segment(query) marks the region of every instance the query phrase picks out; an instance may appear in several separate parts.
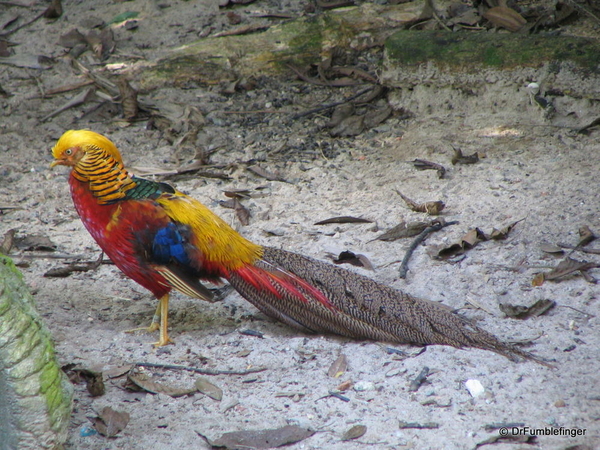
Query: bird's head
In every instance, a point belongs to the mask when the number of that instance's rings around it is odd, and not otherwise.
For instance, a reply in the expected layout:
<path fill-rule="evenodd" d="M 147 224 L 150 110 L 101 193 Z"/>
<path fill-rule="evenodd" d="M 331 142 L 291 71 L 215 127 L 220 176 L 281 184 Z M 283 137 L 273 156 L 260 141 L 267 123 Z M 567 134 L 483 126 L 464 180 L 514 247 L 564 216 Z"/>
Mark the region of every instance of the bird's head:
<path fill-rule="evenodd" d="M 74 167 L 90 152 L 104 151 L 118 162 L 122 164 L 122 158 L 117 148 L 109 139 L 102 135 L 88 130 L 69 130 L 62 135 L 52 150 L 52 154 L 55 159 L 51 164 L 51 168 L 57 165 L 62 165 Z"/>

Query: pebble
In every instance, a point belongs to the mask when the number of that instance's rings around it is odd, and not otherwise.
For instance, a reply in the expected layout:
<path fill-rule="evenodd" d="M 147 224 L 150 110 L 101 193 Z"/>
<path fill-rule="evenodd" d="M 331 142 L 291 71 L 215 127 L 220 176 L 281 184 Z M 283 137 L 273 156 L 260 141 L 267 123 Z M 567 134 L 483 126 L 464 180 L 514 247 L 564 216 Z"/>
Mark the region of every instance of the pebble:
<path fill-rule="evenodd" d="M 353 389 L 358 392 L 370 391 L 374 391 L 375 389 L 375 385 L 373 382 L 367 381 L 359 381 L 354 384 L 354 385 Z"/>
<path fill-rule="evenodd" d="M 465 386 L 471 395 L 472 397 L 476 398 L 478 397 L 485 392 L 485 389 L 479 380 L 473 379 L 469 379 L 465 382 Z"/>

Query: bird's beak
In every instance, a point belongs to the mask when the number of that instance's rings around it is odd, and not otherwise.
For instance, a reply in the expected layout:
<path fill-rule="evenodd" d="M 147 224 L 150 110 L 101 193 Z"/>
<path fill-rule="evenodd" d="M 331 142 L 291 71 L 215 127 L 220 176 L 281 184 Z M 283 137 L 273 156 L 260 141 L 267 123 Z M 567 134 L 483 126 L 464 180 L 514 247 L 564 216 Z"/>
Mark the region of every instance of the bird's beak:
<path fill-rule="evenodd" d="M 51 169 L 55 167 L 56 165 L 60 165 L 63 163 L 59 160 L 55 160 L 51 162 L 50 167 Z"/>

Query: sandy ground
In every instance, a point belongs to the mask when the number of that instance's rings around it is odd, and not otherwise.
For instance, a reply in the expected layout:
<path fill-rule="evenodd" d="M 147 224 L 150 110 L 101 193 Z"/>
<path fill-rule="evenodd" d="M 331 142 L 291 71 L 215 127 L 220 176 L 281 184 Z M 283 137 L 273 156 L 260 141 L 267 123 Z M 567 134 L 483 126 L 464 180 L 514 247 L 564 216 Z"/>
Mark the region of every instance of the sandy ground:
<path fill-rule="evenodd" d="M 494 444 L 495 449 L 529 448 L 565 449 L 578 444 L 600 445 L 599 288 L 578 275 L 532 287 L 532 278 L 565 258 L 540 251 L 543 242 L 577 244 L 579 227 L 586 225 L 600 234 L 598 179 L 600 146 L 597 131 L 584 135 L 548 122 L 532 104 L 523 89 L 506 89 L 520 107 L 511 114 L 486 114 L 486 105 L 463 114 L 415 109 L 411 120 L 394 117 L 355 138 L 331 138 L 324 127 L 328 116 L 309 116 L 289 125 L 277 114 L 223 114 L 226 110 L 287 108 L 298 112 L 352 93 L 310 86 L 296 80 L 273 81 L 259 78 L 257 90 L 226 95 L 217 88 L 161 89 L 146 94 L 154 100 L 186 103 L 199 109 L 207 120 L 198 142 L 221 148 L 211 157 L 213 163 L 232 163 L 229 181 L 201 178 L 193 174 L 169 179 L 180 189 L 205 203 L 252 241 L 326 259 L 346 249 L 366 255 L 376 270 L 351 268 L 414 295 L 445 303 L 507 341 L 535 340 L 528 350 L 557 364 L 554 370 L 529 362 L 515 364 L 491 352 L 434 346 L 421 353 L 418 348 L 395 346 L 409 355 L 387 352 L 385 344 L 306 335 L 268 319 L 234 292 L 219 304 L 203 304 L 175 293 L 170 312 L 171 335 L 177 344 L 155 351 L 150 344 L 157 336 L 123 331 L 148 324 L 156 304 L 152 296 L 109 265 L 65 278 L 43 278 L 45 271 L 63 264 L 61 259 L 16 257 L 53 335 L 61 362 L 112 374 L 117 367 L 139 362 L 238 370 L 265 366 L 262 372 L 240 376 L 218 375 L 209 379 L 224 391 L 220 402 L 198 393 L 181 397 L 127 391 L 122 378 L 106 378 L 106 394 L 92 399 L 83 384 L 78 384 L 68 449 L 210 448 L 199 433 L 214 439 L 227 431 L 273 428 L 293 424 L 319 431 L 290 449 L 428 448 L 466 449 L 499 434 L 498 424 L 514 424 L 518 427 L 585 430 L 585 436 L 539 436 L 533 445 L 505 442 Z M 93 106 L 87 103 L 41 123 L 40 119 L 65 102 L 67 97 L 40 98 L 40 87 L 46 90 L 78 80 L 57 43 L 59 36 L 92 15 L 107 21 L 124 11 L 139 10 L 143 18 L 137 31 L 115 29 L 118 51 L 111 60 L 139 55 L 152 60 L 163 46 L 174 46 L 197 38 L 211 26 L 215 33 L 229 26 L 223 11 L 208 3 L 176 2 L 169 7 L 148 1 L 103 3 L 90 10 L 86 2 L 64 2 L 65 14 L 55 22 L 39 21 L 11 36 L 18 54 L 43 55 L 56 58 L 48 71 L 1 66 L 0 85 L 11 95 L 0 99 L 4 116 L 0 122 L 1 204 L 19 206 L 0 215 L 0 233 L 15 228 L 20 237 L 41 233 L 57 244 L 57 252 L 94 261 L 100 251 L 79 220 L 70 201 L 65 170 L 49 171 L 50 148 L 65 129 L 89 128 L 109 136 L 121 149 L 128 166 L 171 169 L 193 158 L 193 148 L 177 153 L 159 130 L 148 130 L 143 122 L 125 128 L 105 117 L 81 116 Z M 461 222 L 430 237 L 414 254 L 407 279 L 398 279 L 398 267 L 410 240 L 372 241 L 379 233 L 401 222 L 429 219 L 406 208 L 395 189 L 418 201 L 443 200 L 447 205 L 442 217 Z M 523 219 L 504 241 L 484 242 L 452 263 L 433 259 L 426 253 L 429 246 L 453 243 L 474 226 L 488 232 Z M 115 439 L 84 432 L 105 405 L 132 415 L 129 424 Z M 261 195 L 244 202 L 252 214 L 250 226 L 241 226 L 232 210 L 220 207 L 224 190 L 244 188 Z M 545 315 L 524 321 L 505 318 L 498 304 L 530 305 L 545 298 L 558 304 Z M 155 382 L 190 387 L 198 376 L 188 371 L 144 369 Z M 452 145 L 484 156 L 478 164 L 451 166 Z M 450 170 L 441 180 L 434 171 L 417 171 L 410 162 L 414 157 L 439 162 Z M 369 224 L 312 225 L 319 220 L 344 214 L 374 220 Z M 257 11 L 297 11 L 287 2 L 259 2 L 243 10 L 245 16 Z M 252 159 L 289 182 L 266 181 L 245 169 Z M 341 378 L 328 377 L 328 368 L 342 354 L 349 364 Z M 368 429 L 357 441 L 341 441 L 342 433 L 359 423 Z M 479 380 L 486 392 L 474 399 L 464 385 L 468 379 Z M 432 373 L 415 393 L 408 385 L 427 366 Z M 348 379 L 355 385 L 343 393 L 348 402 L 327 394 Z M 400 422 L 437 423 L 437 429 L 399 428 Z M 600 263 L 598 255 L 574 253 L 573 258 Z M 435 105 L 435 92 L 430 90 L 423 102 Z M 244 330 L 260 331 L 262 337 L 248 335 Z M 598 268 L 589 272 L 598 279 Z"/>

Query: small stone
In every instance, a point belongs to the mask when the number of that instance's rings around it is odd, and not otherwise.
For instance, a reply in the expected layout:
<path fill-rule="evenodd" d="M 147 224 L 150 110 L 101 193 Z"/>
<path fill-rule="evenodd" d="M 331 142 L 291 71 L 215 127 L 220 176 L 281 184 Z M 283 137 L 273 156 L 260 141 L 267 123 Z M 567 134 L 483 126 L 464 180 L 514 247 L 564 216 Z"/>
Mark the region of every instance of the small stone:
<path fill-rule="evenodd" d="M 353 389 L 358 392 L 370 391 L 374 391 L 375 389 L 375 385 L 373 382 L 367 381 L 359 381 L 354 385 Z"/>
<path fill-rule="evenodd" d="M 554 406 L 558 408 L 562 408 L 566 406 L 566 404 L 564 400 L 560 399 L 554 403 Z"/>
<path fill-rule="evenodd" d="M 485 389 L 479 380 L 473 379 L 469 379 L 465 382 L 465 386 L 471 395 L 472 397 L 476 398 L 478 397 L 485 392 Z"/>

